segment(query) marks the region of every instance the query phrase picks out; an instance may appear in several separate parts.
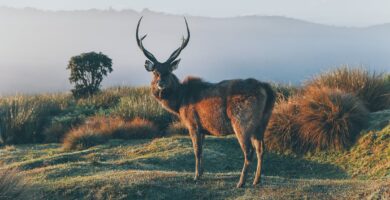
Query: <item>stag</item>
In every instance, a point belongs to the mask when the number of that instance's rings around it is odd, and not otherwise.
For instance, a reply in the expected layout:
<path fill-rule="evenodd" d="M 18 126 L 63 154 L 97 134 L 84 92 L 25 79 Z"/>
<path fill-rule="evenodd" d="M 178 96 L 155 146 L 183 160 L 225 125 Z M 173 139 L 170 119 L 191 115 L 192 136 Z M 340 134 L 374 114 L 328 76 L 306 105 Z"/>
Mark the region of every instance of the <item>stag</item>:
<path fill-rule="evenodd" d="M 142 17 L 140 17 L 136 30 L 136 39 L 139 47 L 147 58 L 145 65 L 146 70 L 153 73 L 151 88 L 152 94 L 165 109 L 178 116 L 182 123 L 188 128 L 190 137 L 192 141 L 195 157 L 195 175 L 194 180 L 198 180 L 201 176 L 203 172 L 202 147 L 206 134 L 218 136 L 231 134 L 235 134 L 238 140 L 244 155 L 244 163 L 237 187 L 242 187 L 245 183 L 246 175 L 253 156 L 253 152 L 256 151 L 257 157 L 257 167 L 253 185 L 259 184 L 261 177 L 263 156 L 265 148 L 263 138 L 275 101 L 275 94 L 269 84 L 253 79 L 245 79 L 227 80 L 217 83 L 211 83 L 205 82 L 198 78 L 189 77 L 182 82 L 172 73 L 178 66 L 180 59 L 177 59 L 181 52 L 188 44 L 190 37 L 190 32 L 187 21 L 184 17 L 188 37 L 183 39 L 181 46 L 172 53 L 167 61 L 161 63 L 144 47 L 143 42 L 146 36 L 139 38 L 139 29 Z"/>

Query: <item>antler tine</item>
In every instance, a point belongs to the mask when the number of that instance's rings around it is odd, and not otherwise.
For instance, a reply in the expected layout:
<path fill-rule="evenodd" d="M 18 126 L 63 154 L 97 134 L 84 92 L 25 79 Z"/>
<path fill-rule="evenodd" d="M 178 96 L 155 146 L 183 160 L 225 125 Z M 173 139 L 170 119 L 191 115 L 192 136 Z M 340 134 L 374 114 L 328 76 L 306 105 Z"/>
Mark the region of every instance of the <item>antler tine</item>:
<path fill-rule="evenodd" d="M 184 35 L 183 38 L 182 45 L 171 54 L 169 58 L 166 62 L 166 63 L 170 63 L 176 59 L 180 54 L 183 49 L 187 46 L 190 38 L 190 32 L 188 24 L 186 18 L 184 17 L 185 22 L 187 31 L 187 38 L 184 38 Z"/>
<path fill-rule="evenodd" d="M 158 62 L 154 55 L 145 49 L 142 42 L 144 38 L 145 39 L 147 35 L 146 33 L 140 40 L 139 37 L 139 28 L 141 21 L 143 17 L 141 17 L 138 22 L 136 32 L 136 37 L 137 43 L 140 49 L 142 50 L 144 54 L 148 59 L 154 63 L 157 63 Z"/>

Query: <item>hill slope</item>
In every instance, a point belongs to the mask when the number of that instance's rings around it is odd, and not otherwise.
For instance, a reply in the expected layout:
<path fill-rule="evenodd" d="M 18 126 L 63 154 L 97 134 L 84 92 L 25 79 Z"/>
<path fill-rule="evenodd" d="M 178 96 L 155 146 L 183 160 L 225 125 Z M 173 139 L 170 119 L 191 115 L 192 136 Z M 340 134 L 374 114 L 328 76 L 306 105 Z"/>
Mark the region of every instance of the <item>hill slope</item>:
<path fill-rule="evenodd" d="M 252 179 L 255 167 L 252 166 L 247 186 L 242 189 L 235 189 L 235 185 L 238 180 L 243 159 L 241 151 L 234 136 L 222 137 L 206 137 L 204 155 L 206 172 L 202 180 L 196 183 L 192 179 L 193 175 L 194 161 L 190 138 L 182 136 L 149 140 L 134 140 L 130 141 L 112 140 L 106 144 L 80 151 L 66 152 L 62 151 L 59 144 L 26 145 L 10 146 L 0 149 L 0 169 L 18 168 L 31 185 L 40 188 L 40 193 L 46 199 L 61 198 L 76 199 L 137 199 L 202 199 L 206 198 L 223 199 L 284 199 L 288 198 L 297 199 L 307 198 L 316 199 L 331 199 L 388 198 L 390 194 L 390 126 L 390 111 L 385 111 L 372 114 L 372 130 L 364 132 L 356 145 L 348 151 L 342 152 L 318 153 L 304 156 L 284 155 L 269 152 L 265 155 L 263 185 L 255 188 L 249 184 Z"/>

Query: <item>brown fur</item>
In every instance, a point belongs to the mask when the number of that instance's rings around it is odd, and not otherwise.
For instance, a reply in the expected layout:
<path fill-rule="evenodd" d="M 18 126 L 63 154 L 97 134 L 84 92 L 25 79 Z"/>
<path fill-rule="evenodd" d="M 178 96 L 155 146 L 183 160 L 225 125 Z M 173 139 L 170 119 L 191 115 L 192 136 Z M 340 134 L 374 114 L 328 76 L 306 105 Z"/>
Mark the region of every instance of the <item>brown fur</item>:
<path fill-rule="evenodd" d="M 183 39 L 182 45 L 178 49 L 174 51 L 166 62 L 161 63 L 148 51 L 144 47 L 142 41 L 147 35 L 140 38 L 138 34 L 142 16 L 137 24 L 136 37 L 137 43 L 140 48 L 148 59 L 145 63 L 145 69 L 153 73 L 153 79 L 151 84 L 152 92 L 156 99 L 170 112 L 176 114 L 188 129 L 193 145 L 196 162 L 195 171 L 195 180 L 198 180 L 203 171 L 202 154 L 202 146 L 206 134 L 219 135 L 235 134 L 239 142 L 244 154 L 244 164 L 240 178 L 237 187 L 241 187 L 245 182 L 248 167 L 252 159 L 253 152 L 256 151 L 258 161 L 256 173 L 253 185 L 260 183 L 262 163 L 264 151 L 264 144 L 263 139 L 265 130 L 269 120 L 275 101 L 275 94 L 269 84 L 260 82 L 254 79 L 238 80 L 229 80 L 214 84 L 204 82 L 198 78 L 189 77 L 181 84 L 179 80 L 172 72 L 178 65 L 181 59 L 177 59 L 180 53 L 188 44 L 190 37 L 190 33 L 187 21 L 185 20 L 187 31 L 187 38 Z"/>
<path fill-rule="evenodd" d="M 239 142 L 244 153 L 245 160 L 240 180 L 236 187 L 240 187 L 244 184 L 247 170 L 252 158 L 253 152 L 255 149 L 258 159 L 257 171 L 255 176 L 254 185 L 260 182 L 262 163 L 264 148 L 263 136 L 270 117 L 275 100 L 275 94 L 269 84 L 263 83 L 253 79 L 224 81 L 214 84 L 204 82 L 200 79 L 191 77 L 180 83 L 174 74 L 170 73 L 164 76 L 158 76 L 156 71 L 152 84 L 152 92 L 156 99 L 168 110 L 178 116 L 188 129 L 193 143 L 196 161 L 195 180 L 199 179 L 203 172 L 202 159 L 202 147 L 205 133 L 218 136 L 222 135 L 235 134 Z M 157 82 L 162 79 L 166 79 L 169 84 L 162 92 L 157 86 Z"/>

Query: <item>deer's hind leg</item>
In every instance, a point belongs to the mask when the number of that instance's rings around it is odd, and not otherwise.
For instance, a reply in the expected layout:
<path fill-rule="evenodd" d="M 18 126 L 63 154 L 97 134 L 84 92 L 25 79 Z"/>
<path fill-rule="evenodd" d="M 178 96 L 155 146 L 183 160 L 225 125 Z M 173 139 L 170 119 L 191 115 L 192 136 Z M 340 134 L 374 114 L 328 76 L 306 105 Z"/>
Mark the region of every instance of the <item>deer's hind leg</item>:
<path fill-rule="evenodd" d="M 241 138 L 239 139 L 238 139 L 242 150 L 244 155 L 244 162 L 240 177 L 239 181 L 236 186 L 238 188 L 242 187 L 245 183 L 248 171 L 248 169 L 253 157 L 253 148 L 252 146 L 249 138 Z"/>
<path fill-rule="evenodd" d="M 264 151 L 264 141 L 256 138 L 252 138 L 252 143 L 255 149 L 257 157 L 257 167 L 255 177 L 253 183 L 253 185 L 257 185 L 261 180 L 261 176 L 262 166 Z"/>

